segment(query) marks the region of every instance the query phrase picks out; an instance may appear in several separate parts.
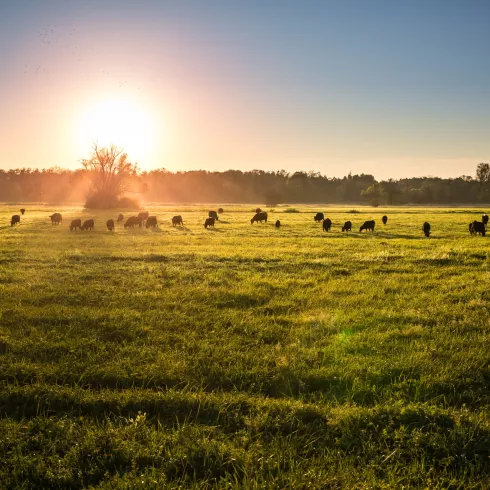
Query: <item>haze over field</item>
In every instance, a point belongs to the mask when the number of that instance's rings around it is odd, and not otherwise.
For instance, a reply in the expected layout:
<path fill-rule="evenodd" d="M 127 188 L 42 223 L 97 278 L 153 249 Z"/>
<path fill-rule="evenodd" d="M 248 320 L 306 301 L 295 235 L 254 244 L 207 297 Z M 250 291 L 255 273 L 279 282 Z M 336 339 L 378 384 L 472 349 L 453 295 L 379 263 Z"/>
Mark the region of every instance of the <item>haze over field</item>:
<path fill-rule="evenodd" d="M 426 175 L 448 177 L 473 174 L 477 162 L 488 161 L 490 125 L 490 64 L 488 60 L 490 2 L 422 1 L 400 2 L 380 1 L 242 2 L 210 1 L 101 1 L 67 2 L 59 0 L 36 2 L 22 0 L 2 5 L 0 24 L 0 168 L 39 167 L 77 168 L 95 140 L 119 145 L 146 170 L 164 167 L 170 170 L 284 169 L 288 171 L 313 170 L 331 176 L 345 176 L 348 172 L 372 174 L 379 179 Z"/>

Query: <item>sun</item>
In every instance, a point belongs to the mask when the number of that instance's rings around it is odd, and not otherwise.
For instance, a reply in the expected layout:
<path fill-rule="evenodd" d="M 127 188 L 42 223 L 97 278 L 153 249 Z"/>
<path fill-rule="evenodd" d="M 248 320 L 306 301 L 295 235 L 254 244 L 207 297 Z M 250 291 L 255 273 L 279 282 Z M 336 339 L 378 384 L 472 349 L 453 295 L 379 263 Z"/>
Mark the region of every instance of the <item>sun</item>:
<path fill-rule="evenodd" d="M 105 146 L 113 144 L 124 150 L 132 161 L 138 162 L 143 168 L 149 166 L 148 158 L 153 152 L 156 135 L 156 127 L 150 112 L 134 100 L 127 98 L 110 98 L 100 99 L 82 113 L 77 130 L 79 146 L 84 155 L 95 141 L 99 146 Z"/>

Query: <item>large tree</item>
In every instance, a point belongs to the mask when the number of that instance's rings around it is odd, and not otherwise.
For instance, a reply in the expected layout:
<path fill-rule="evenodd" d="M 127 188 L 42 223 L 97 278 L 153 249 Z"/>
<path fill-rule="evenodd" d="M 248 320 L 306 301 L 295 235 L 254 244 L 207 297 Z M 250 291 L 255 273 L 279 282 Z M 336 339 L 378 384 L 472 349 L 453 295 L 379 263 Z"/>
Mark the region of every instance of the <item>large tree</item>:
<path fill-rule="evenodd" d="M 120 200 L 124 193 L 132 190 L 132 186 L 136 178 L 138 169 L 136 164 L 129 161 L 126 153 L 121 149 L 114 145 L 100 148 L 95 142 L 89 159 L 82 160 L 83 167 L 89 172 L 91 179 L 91 191 L 87 199 L 86 207 L 93 207 L 100 208 L 118 207 L 120 204 Z"/>

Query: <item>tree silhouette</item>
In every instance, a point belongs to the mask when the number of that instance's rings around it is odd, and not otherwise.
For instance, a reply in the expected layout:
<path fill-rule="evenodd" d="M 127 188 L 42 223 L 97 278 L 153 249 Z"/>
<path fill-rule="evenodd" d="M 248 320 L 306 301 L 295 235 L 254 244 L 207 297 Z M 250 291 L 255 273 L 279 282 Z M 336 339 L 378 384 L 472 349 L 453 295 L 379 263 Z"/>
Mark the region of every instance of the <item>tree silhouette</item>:
<path fill-rule="evenodd" d="M 86 203 L 86 207 L 104 208 L 117 207 L 120 203 L 121 196 L 132 189 L 132 185 L 137 175 L 137 164 L 131 163 L 128 159 L 127 154 L 121 149 L 114 145 L 100 148 L 94 143 L 90 158 L 82 161 L 83 168 L 89 173 L 91 180 L 91 190 Z"/>

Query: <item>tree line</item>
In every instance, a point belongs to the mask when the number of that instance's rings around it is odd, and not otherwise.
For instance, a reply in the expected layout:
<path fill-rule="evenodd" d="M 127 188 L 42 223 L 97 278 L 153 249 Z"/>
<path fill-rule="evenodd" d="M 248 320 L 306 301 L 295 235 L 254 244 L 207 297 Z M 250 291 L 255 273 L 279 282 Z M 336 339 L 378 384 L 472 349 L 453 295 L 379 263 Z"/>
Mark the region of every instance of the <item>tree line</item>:
<path fill-rule="evenodd" d="M 127 195 L 134 195 L 141 201 L 169 203 L 254 203 L 273 206 L 290 203 L 320 203 L 331 204 L 351 203 L 379 205 L 422 204 L 420 205 L 490 203 L 490 164 L 482 163 L 477 166 L 476 175 L 445 179 L 436 177 L 393 179 L 377 181 L 371 174 L 349 175 L 340 178 L 328 177 L 316 172 L 297 172 L 253 170 L 249 171 L 231 170 L 219 172 L 201 170 L 173 172 L 162 169 L 145 172 L 134 171 L 131 176 L 132 182 L 127 189 Z M 86 165 L 81 169 L 72 171 L 58 168 L 44 169 L 22 169 L 0 170 L 0 202 L 43 202 L 55 204 L 85 202 L 94 188 L 94 183 L 97 176 L 91 167 Z"/>

